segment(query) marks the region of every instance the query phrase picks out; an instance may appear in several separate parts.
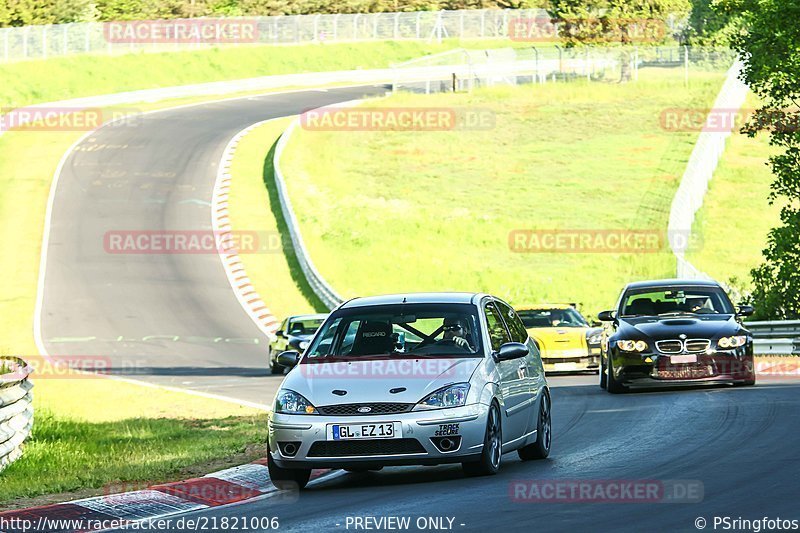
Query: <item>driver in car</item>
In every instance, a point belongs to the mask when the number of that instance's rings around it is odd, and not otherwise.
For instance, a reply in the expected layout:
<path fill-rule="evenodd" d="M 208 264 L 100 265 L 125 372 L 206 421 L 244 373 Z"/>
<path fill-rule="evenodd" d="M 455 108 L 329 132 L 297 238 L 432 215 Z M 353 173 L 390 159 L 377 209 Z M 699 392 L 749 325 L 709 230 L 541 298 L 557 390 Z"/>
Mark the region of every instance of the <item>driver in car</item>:
<path fill-rule="evenodd" d="M 447 341 L 452 342 L 458 346 L 467 349 L 472 349 L 469 342 L 466 321 L 460 318 L 445 318 L 443 322 L 443 337 L 442 341 Z"/>

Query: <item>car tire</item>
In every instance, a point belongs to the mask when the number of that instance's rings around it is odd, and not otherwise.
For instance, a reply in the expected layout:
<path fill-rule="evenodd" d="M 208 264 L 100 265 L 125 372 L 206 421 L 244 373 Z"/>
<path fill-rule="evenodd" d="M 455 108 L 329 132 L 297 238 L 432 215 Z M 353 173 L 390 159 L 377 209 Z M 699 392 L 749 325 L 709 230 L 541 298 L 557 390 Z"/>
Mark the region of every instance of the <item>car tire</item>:
<path fill-rule="evenodd" d="M 551 402 L 549 395 L 545 392 L 542 396 L 538 415 L 537 428 L 537 437 L 536 441 L 518 450 L 518 454 L 521 460 L 525 461 L 530 460 L 543 459 L 548 457 L 550 452 L 552 437 Z"/>
<path fill-rule="evenodd" d="M 490 407 L 487 417 L 487 424 L 482 452 L 478 461 L 461 463 L 464 473 L 468 476 L 478 476 L 493 475 L 498 473 L 502 457 L 502 427 L 500 414 L 500 410 L 497 403 L 493 402 Z"/>
<path fill-rule="evenodd" d="M 268 452 L 267 463 L 270 480 L 275 487 L 281 490 L 301 490 L 305 488 L 310 479 L 311 469 L 290 469 L 282 468 L 275 464 L 269 451 Z"/>
<path fill-rule="evenodd" d="M 615 377 L 613 371 L 613 366 L 611 356 L 608 360 L 607 383 L 607 392 L 614 394 L 619 394 L 627 392 L 627 388 L 620 383 Z"/>
<path fill-rule="evenodd" d="M 607 389 L 607 372 L 602 356 L 601 357 L 599 372 L 599 382 L 600 388 L 604 390 Z"/>

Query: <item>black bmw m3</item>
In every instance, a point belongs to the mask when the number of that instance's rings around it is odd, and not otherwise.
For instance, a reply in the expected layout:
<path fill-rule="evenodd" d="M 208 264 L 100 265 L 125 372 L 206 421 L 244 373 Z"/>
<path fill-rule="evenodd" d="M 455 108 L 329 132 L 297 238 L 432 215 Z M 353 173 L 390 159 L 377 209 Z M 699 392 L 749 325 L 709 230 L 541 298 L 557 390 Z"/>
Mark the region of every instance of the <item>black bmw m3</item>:
<path fill-rule="evenodd" d="M 631 283 L 623 290 L 615 310 L 601 312 L 598 317 L 605 325 L 601 351 L 600 386 L 612 393 L 625 392 L 628 388 L 658 385 L 694 385 L 716 383 L 743 385 L 755 385 L 752 335 L 742 326 L 741 317 L 751 315 L 754 308 L 747 306 L 735 307 L 723 288 L 715 281 L 685 280 L 661 280 Z"/>

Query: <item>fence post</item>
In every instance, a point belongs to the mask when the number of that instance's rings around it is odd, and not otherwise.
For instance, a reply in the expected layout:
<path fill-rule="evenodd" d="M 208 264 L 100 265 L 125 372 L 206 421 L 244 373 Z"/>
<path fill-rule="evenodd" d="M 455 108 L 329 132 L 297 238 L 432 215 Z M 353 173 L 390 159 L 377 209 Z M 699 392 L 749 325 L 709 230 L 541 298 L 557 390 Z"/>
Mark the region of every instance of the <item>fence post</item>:
<path fill-rule="evenodd" d="M 688 45 L 684 45 L 684 61 L 685 83 L 685 87 L 688 88 L 689 86 L 689 64 Z"/>
<path fill-rule="evenodd" d="M 399 21 L 400 13 L 395 13 L 394 22 L 394 40 L 398 40 L 399 38 Z"/>
<path fill-rule="evenodd" d="M 356 14 L 353 20 L 353 38 L 354 40 L 358 40 L 358 22 L 359 18 L 361 15 L 360 14 Z"/>
<path fill-rule="evenodd" d="M 482 10 L 481 13 L 480 30 L 480 34 L 481 38 L 485 38 L 485 25 L 486 10 Z"/>
<path fill-rule="evenodd" d="M 7 62 L 9 61 L 9 31 L 11 31 L 7 28 L 3 30 L 4 38 L 4 61 Z"/>
<path fill-rule="evenodd" d="M 416 39 L 420 39 L 421 29 L 420 27 L 421 23 L 421 11 L 418 11 L 416 15 Z"/>
<path fill-rule="evenodd" d="M 28 27 L 27 25 L 23 31 L 23 58 L 27 59 L 28 55 L 28 41 L 29 25 Z"/>
<path fill-rule="evenodd" d="M 338 39 L 338 23 L 339 17 L 342 15 L 338 13 L 334 15 L 333 22 L 333 39 L 336 40 Z"/>

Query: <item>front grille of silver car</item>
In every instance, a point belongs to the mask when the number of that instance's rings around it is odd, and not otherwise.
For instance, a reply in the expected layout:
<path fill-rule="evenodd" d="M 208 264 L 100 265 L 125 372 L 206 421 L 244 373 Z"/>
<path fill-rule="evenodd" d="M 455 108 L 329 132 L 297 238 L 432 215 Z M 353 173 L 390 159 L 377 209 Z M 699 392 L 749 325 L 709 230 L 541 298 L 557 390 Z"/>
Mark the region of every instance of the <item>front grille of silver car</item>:
<path fill-rule="evenodd" d="M 333 457 L 356 456 L 389 455 L 416 454 L 425 453 L 425 449 L 417 439 L 411 438 L 403 438 L 399 439 L 340 440 L 336 441 L 317 441 L 313 443 L 306 457 Z"/>
<path fill-rule="evenodd" d="M 414 404 L 404 403 L 356 403 L 352 404 L 341 404 L 337 405 L 321 406 L 317 408 L 320 414 L 325 415 L 360 415 L 364 416 L 393 414 L 409 412 L 414 406 Z"/>
<path fill-rule="evenodd" d="M 676 339 L 672 340 L 666 340 L 656 341 L 656 346 L 658 350 L 662 353 L 680 353 L 683 349 L 683 341 Z"/>

